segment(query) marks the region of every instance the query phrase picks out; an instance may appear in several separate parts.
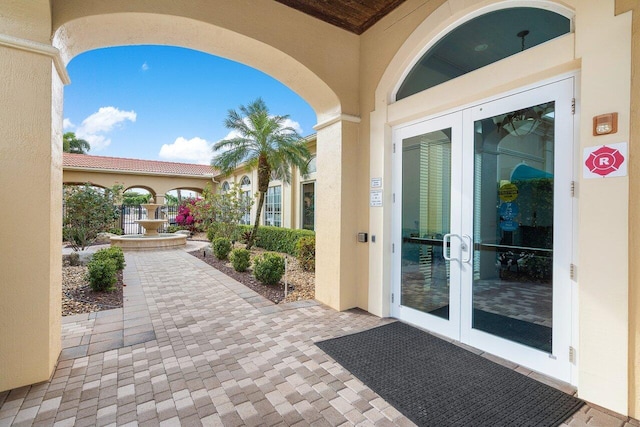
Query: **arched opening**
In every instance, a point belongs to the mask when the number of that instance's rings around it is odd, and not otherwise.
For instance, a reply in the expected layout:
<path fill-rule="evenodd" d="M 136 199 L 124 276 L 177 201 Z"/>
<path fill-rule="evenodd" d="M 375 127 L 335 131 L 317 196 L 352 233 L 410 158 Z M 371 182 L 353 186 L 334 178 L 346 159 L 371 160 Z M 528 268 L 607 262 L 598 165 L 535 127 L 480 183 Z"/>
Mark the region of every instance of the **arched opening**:
<path fill-rule="evenodd" d="M 56 27 L 53 37 L 53 45 L 60 50 L 63 62 L 67 64 L 76 56 L 87 51 L 104 47 L 149 44 L 167 45 L 189 48 L 236 61 L 260 70 L 272 76 L 296 92 L 312 106 L 318 117 L 318 123 L 332 118 L 341 112 L 340 103 L 334 91 L 314 73 L 302 63 L 275 47 L 228 29 L 205 22 L 173 15 L 165 15 L 146 13 L 120 13 L 75 17 L 76 10 L 63 10 L 60 15 L 69 14 L 68 20 Z"/>

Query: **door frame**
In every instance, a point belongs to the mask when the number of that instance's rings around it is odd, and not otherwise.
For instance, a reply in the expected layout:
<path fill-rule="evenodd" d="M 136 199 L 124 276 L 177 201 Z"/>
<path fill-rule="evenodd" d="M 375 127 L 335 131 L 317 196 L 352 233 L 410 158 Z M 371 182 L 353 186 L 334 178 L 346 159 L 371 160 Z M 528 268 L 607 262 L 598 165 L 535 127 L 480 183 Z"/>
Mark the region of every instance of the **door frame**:
<path fill-rule="evenodd" d="M 474 102 L 425 117 L 396 125 L 391 128 L 393 149 L 398 151 L 392 158 L 392 187 L 394 194 L 394 204 L 392 208 L 391 234 L 393 247 L 401 244 L 401 203 L 395 203 L 395 193 L 402 190 L 402 174 L 398 173 L 396 156 L 401 157 L 402 141 L 398 136 L 402 129 L 411 128 L 422 123 L 438 120 L 457 114 L 471 114 L 471 109 L 557 83 L 565 82 L 572 85 L 574 104 L 579 97 L 578 88 L 579 72 L 571 72 Z M 400 318 L 401 264 L 401 247 L 395 248 L 399 253 L 392 253 L 391 283 L 389 299 L 390 303 L 390 313 L 392 317 Z M 569 329 L 569 344 L 571 349 L 576 348 L 578 344 L 578 315 L 577 304 L 578 300 L 577 283 L 572 279 L 567 279 L 570 305 L 570 310 L 563 319 Z M 570 158 L 565 158 L 565 165 L 569 171 L 571 182 L 576 182 L 579 163 L 576 139 L 579 122 L 579 115 L 577 109 L 573 114 L 572 124 L 567 126 L 570 131 Z M 573 197 L 567 205 L 571 208 L 569 214 L 559 221 L 570 221 L 567 225 L 571 229 L 570 256 L 571 264 L 575 264 L 577 256 L 576 244 L 578 233 L 577 210 L 577 200 Z M 561 353 L 553 346 L 554 357 L 561 356 L 568 361 L 570 368 L 564 373 L 551 372 L 547 371 L 547 374 L 577 386 L 577 357 L 573 354 L 573 360 L 569 359 L 569 347 Z M 448 331 L 421 324 L 411 317 L 403 314 L 402 319 L 433 332 L 442 334 L 450 338 L 464 342 L 470 342 L 469 330 L 465 332 L 462 323 L 466 321 L 470 326 L 470 319 L 460 319 L 459 334 L 452 334 Z M 559 272 L 554 262 L 554 275 L 568 273 L 569 265 L 563 265 Z M 557 187 L 554 193 L 554 207 L 558 196 L 566 197 L 561 188 Z M 473 120 L 469 119 L 465 115 L 463 127 L 473 127 Z M 488 346 L 479 345 L 474 341 L 476 348 L 487 351 Z M 557 307 L 553 307 L 554 319 L 556 319 Z M 453 152 L 455 144 L 452 143 L 452 159 L 454 157 Z M 464 164 L 462 170 L 467 170 L 468 164 Z M 452 308 L 450 320 L 455 315 Z M 554 163 L 554 177 L 556 170 L 557 163 Z M 459 230 L 467 230 L 466 226 Z M 469 285 L 467 291 L 472 292 Z M 455 185 L 452 181 L 452 190 Z M 525 360 L 519 363 L 526 364 Z M 424 129 L 430 129 L 427 125 Z M 566 194 L 570 194 L 569 188 Z M 452 133 L 452 142 L 454 138 Z"/>

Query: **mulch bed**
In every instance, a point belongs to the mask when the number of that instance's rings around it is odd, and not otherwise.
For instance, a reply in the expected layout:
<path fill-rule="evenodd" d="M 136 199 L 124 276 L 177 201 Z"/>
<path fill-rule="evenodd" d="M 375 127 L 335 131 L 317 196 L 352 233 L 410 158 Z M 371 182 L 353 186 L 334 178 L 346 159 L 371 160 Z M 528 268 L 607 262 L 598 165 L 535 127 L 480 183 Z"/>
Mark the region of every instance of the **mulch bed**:
<path fill-rule="evenodd" d="M 98 292 L 91 290 L 90 286 L 84 280 L 76 286 L 63 286 L 63 316 L 113 309 L 123 307 L 123 287 L 126 286 L 123 282 L 123 274 L 121 271 L 117 273 L 117 280 L 114 291 L 104 292 Z"/>
<path fill-rule="evenodd" d="M 239 272 L 227 265 L 227 261 L 223 261 L 219 260 L 213 255 L 202 250 L 189 252 L 190 255 L 197 257 L 226 275 L 248 287 L 276 304 L 281 303 L 284 299 L 284 284 L 280 283 L 276 285 L 265 285 L 255 279 L 250 271 L 244 272 Z"/>

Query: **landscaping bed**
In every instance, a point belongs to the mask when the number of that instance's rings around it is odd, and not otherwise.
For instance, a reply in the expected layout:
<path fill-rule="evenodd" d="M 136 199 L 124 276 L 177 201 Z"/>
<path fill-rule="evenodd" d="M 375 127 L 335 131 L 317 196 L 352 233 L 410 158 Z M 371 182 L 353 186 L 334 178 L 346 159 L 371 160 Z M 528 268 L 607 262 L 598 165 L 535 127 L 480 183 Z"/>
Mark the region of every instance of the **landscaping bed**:
<path fill-rule="evenodd" d="M 285 254 L 279 254 L 287 258 L 287 268 L 286 279 L 289 286 L 289 292 L 285 301 L 284 292 L 284 277 L 278 285 L 264 285 L 254 277 L 250 267 L 246 272 L 239 272 L 235 271 L 229 260 L 219 260 L 212 254 L 210 250 L 200 250 L 190 252 L 190 254 L 204 261 L 208 264 L 230 277 L 248 287 L 276 304 L 283 302 L 290 302 L 315 298 L 315 272 L 304 271 L 296 258 Z M 263 249 L 255 247 L 251 249 L 251 261 L 256 256 L 267 251 Z M 244 244 L 236 243 L 234 248 L 245 248 Z"/>
<path fill-rule="evenodd" d="M 115 286 L 116 290 L 109 292 L 96 292 L 91 289 L 85 278 L 87 271 L 87 267 L 83 266 L 74 266 L 64 265 L 62 268 L 62 316 L 66 316 L 119 308 L 123 306 L 123 276 L 121 271 L 117 273 L 117 282 Z"/>

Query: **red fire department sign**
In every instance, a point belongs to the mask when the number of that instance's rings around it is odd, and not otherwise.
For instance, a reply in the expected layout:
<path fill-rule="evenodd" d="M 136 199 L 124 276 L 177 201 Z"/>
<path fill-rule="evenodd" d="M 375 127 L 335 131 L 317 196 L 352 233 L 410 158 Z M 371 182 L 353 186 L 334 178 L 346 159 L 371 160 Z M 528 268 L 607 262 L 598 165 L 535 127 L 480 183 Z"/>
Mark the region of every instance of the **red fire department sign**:
<path fill-rule="evenodd" d="M 627 175 L 627 142 L 586 148 L 584 151 L 584 178 L 618 177 Z"/>

